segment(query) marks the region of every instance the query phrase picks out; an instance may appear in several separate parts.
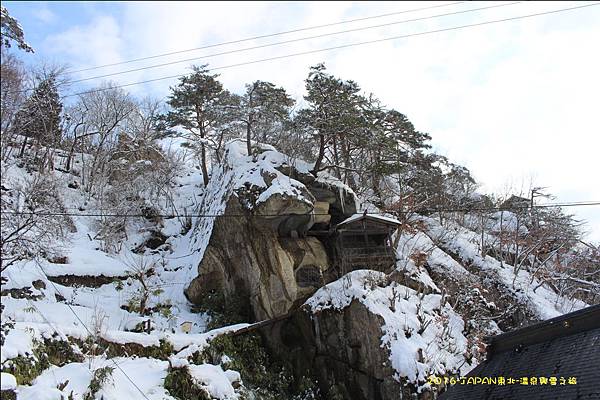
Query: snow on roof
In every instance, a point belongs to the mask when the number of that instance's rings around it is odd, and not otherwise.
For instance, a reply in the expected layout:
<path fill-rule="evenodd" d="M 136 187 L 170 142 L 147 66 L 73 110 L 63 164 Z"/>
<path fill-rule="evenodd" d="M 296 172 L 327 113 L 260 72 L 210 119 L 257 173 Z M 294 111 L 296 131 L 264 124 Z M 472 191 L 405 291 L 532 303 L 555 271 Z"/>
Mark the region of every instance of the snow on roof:
<path fill-rule="evenodd" d="M 345 220 L 339 223 L 338 226 L 351 223 L 357 221 L 361 220 L 364 218 L 378 221 L 389 224 L 401 225 L 401 222 L 394 218 L 378 214 L 370 214 L 358 213 L 353 215 Z"/>

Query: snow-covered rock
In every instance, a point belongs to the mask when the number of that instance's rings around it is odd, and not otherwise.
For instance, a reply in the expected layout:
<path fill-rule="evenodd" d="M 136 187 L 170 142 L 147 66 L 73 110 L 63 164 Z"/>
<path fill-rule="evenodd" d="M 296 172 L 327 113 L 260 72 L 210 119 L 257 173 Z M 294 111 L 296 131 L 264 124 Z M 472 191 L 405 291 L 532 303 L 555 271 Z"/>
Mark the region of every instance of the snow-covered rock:
<path fill-rule="evenodd" d="M 430 375 L 455 374 L 464 373 L 473 367 L 464 359 L 468 349 L 467 340 L 463 334 L 464 326 L 463 320 L 439 294 L 421 294 L 410 288 L 389 280 L 384 273 L 368 270 L 357 270 L 336 281 L 321 288 L 306 302 L 304 308 L 308 314 L 314 336 L 313 340 L 316 347 L 316 363 L 322 366 L 319 370 L 324 381 L 341 383 L 339 390 L 347 390 L 346 397 L 360 399 L 397 399 L 400 393 L 408 396 L 427 388 L 427 379 Z"/>
<path fill-rule="evenodd" d="M 223 291 L 227 297 L 239 296 L 248 297 L 253 314 L 260 320 L 282 315 L 288 312 L 296 302 L 310 295 L 317 288 L 298 285 L 296 274 L 299 269 L 306 266 L 318 268 L 323 273 L 331 267 L 324 245 L 316 238 L 302 235 L 314 224 L 314 201 L 330 202 L 331 210 L 341 221 L 356 211 L 356 199 L 350 188 L 324 175 L 317 179 L 309 173 L 309 165 L 300 161 L 295 161 L 269 147 L 253 157 L 245 155 L 245 143 L 234 141 L 227 145 L 224 165 L 213 173 L 199 214 L 225 214 L 221 217 L 200 219 L 195 229 L 197 240 L 193 245 L 201 259 L 198 268 L 198 277 L 192 281 L 186 291 L 188 298 L 195 302 L 201 302 L 207 292 L 214 290 Z"/>

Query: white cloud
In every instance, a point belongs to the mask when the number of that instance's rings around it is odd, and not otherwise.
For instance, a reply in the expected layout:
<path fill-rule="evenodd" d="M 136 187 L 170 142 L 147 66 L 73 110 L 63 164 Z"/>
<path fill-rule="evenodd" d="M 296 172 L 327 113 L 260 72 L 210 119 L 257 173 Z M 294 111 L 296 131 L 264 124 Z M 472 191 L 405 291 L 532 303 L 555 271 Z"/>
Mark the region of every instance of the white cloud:
<path fill-rule="evenodd" d="M 32 11 L 32 15 L 43 23 L 48 24 L 54 23 L 57 19 L 57 18 L 56 14 L 51 11 L 48 7 L 47 5 L 44 5 L 38 8 L 34 8 Z"/>
<path fill-rule="evenodd" d="M 44 42 L 44 46 L 57 54 L 64 56 L 64 61 L 77 68 L 83 68 L 122 61 L 122 53 L 127 44 L 122 41 L 121 34 L 121 28 L 114 17 L 110 16 L 100 15 L 93 18 L 89 24 L 71 27 L 63 32 L 49 36 Z"/>
<path fill-rule="evenodd" d="M 600 124 L 596 111 L 600 89 L 600 56 L 595 48 L 600 32 L 600 6 L 581 10 L 417 37 L 245 66 L 219 71 L 226 87 L 239 91 L 245 83 L 258 79 L 269 80 L 284 87 L 300 99 L 309 66 L 324 60 L 332 74 L 359 82 L 366 91 L 373 92 L 387 104 L 406 114 L 418 129 L 429 132 L 437 149 L 455 161 L 468 166 L 488 190 L 500 190 L 509 180 L 522 181 L 533 175 L 538 185 L 547 186 L 561 201 L 600 200 L 600 185 L 596 184 Z M 308 3 L 211 3 L 201 2 L 137 3 L 123 3 L 124 13 L 118 16 L 99 16 L 86 26 L 74 27 L 47 40 L 59 53 L 63 53 L 78 67 L 96 65 L 300 27 L 424 6 L 421 2 L 383 3 L 314 2 Z M 439 18 L 255 50 L 207 59 L 213 67 L 338 45 L 574 6 L 569 2 L 534 2 L 492 9 L 476 13 Z M 460 5 L 366 21 L 188 53 L 91 72 L 86 75 L 118 71 L 138 66 L 204 55 L 227 50 L 350 28 L 437 14 L 455 10 L 479 7 L 481 3 L 466 3 Z M 118 76 L 114 79 L 124 83 L 187 72 L 184 64 Z M 588 219 L 596 240 L 600 240 L 600 210 L 591 207 L 571 210 Z M 137 94 L 167 95 L 171 80 L 130 88 Z"/>

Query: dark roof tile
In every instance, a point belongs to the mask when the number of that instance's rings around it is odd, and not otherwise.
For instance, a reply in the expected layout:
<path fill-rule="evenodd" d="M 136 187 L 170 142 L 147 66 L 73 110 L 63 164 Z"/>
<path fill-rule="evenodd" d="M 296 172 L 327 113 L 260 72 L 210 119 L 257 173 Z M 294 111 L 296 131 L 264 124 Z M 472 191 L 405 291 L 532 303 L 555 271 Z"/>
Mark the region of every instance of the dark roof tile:
<path fill-rule="evenodd" d="M 507 385 L 455 385 L 439 397 L 440 400 L 468 400 L 472 399 L 483 400 L 555 400 L 573 400 L 577 399 L 600 400 L 600 306 L 593 306 L 585 309 L 495 337 L 491 342 L 490 358 L 471 371 L 467 376 L 512 378 L 518 381 L 523 377 L 554 377 L 558 379 L 556 386 L 550 384 L 524 385 L 519 383 Z M 576 377 L 577 384 L 568 384 L 569 377 Z M 568 381 L 564 385 L 560 385 L 560 377 Z"/>

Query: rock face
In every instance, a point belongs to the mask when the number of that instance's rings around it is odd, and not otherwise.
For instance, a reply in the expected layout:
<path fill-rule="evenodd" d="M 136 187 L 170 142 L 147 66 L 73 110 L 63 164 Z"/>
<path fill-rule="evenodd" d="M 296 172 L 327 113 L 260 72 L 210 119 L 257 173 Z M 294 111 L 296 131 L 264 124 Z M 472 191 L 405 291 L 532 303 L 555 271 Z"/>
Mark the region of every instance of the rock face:
<path fill-rule="evenodd" d="M 320 289 L 290 318 L 265 329 L 264 335 L 274 351 L 293 362 L 293 368 L 299 377 L 311 375 L 318 380 L 322 392 L 327 399 L 386 400 L 414 397 L 418 392 L 420 400 L 434 398 L 435 393 L 427 384 L 427 378 L 433 374 L 453 375 L 469 364 L 465 357 L 469 344 L 463 334 L 464 326 L 462 319 L 440 295 L 421 293 L 399 283 L 392 277 L 380 272 L 358 269 Z"/>
<path fill-rule="evenodd" d="M 317 288 L 310 286 L 301 287 L 296 280 L 296 272 L 307 267 L 313 267 L 319 271 L 326 271 L 330 266 L 323 244 L 313 237 L 295 238 L 280 237 L 277 230 L 270 228 L 261 222 L 262 218 L 256 220 L 252 218 L 230 218 L 224 217 L 215 221 L 211 238 L 203 259 L 199 266 L 199 275 L 190 285 L 187 290 L 188 299 L 198 302 L 207 290 L 223 290 L 227 296 L 239 296 L 250 299 L 255 319 L 261 320 L 283 315 L 289 311 L 297 300 L 303 299 Z M 239 215 L 243 210 L 236 198 L 232 197 L 228 202 L 225 213 Z"/>
<path fill-rule="evenodd" d="M 279 352 L 285 351 L 294 364 L 294 371 L 299 375 L 312 373 L 319 381 L 323 398 L 338 399 L 373 400 L 394 400 L 410 394 L 409 388 L 404 388 L 393 378 L 394 372 L 389 363 L 389 351 L 381 346 L 381 326 L 385 323 L 380 316 L 372 313 L 358 301 L 354 301 L 343 310 L 326 310 L 317 314 L 312 314 L 306 310 L 298 310 L 294 316 L 277 327 L 271 327 L 271 332 L 265 332 L 264 336 L 269 338 L 280 337 L 281 342 L 271 344 L 279 347 Z"/>
<path fill-rule="evenodd" d="M 258 155 L 256 160 L 241 154 L 239 147 L 230 147 L 227 154 L 227 162 L 223 170 L 216 173 L 208 188 L 202 211 L 208 213 L 222 210 L 223 217 L 216 217 L 211 227 L 204 225 L 198 228 L 200 236 L 209 236 L 198 268 L 198 275 L 187 288 L 186 293 L 191 302 L 199 302 L 208 291 L 216 290 L 223 291 L 226 297 L 237 296 L 249 300 L 254 318 L 260 320 L 284 315 L 323 284 L 323 275 L 330 267 L 331 263 L 324 244 L 315 237 L 306 236 L 306 232 L 317 222 L 322 225 L 323 217 L 315 218 L 315 208 L 331 210 L 333 219 L 339 219 L 356 212 L 356 200 L 353 192 L 338 181 L 312 177 L 306 165 L 288 165 L 281 154 L 273 150 L 268 150 Z M 224 203 L 223 207 L 214 207 L 218 202 Z"/>

